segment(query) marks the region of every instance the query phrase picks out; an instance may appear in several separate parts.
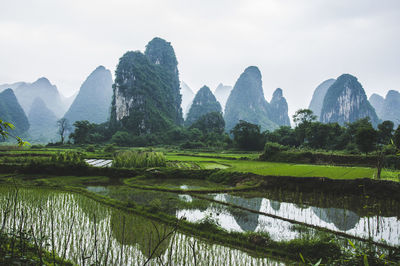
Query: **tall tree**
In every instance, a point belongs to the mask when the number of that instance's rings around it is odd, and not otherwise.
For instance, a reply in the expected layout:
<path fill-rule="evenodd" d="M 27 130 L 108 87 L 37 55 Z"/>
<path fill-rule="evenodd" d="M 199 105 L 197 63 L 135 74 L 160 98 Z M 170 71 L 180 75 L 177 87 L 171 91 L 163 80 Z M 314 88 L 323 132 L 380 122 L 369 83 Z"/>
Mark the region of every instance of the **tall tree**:
<path fill-rule="evenodd" d="M 356 143 L 359 150 L 367 154 L 375 149 L 375 147 L 377 140 L 377 131 L 371 126 L 360 127 L 357 131 L 355 138 Z"/>
<path fill-rule="evenodd" d="M 264 136 L 260 132 L 260 126 L 258 125 L 246 122 L 247 121 L 240 120 L 238 124 L 230 131 L 234 138 L 234 142 L 237 147 L 242 149 L 249 150 L 262 150 L 264 145 Z"/>
<path fill-rule="evenodd" d="M 314 115 L 312 110 L 308 109 L 299 109 L 293 116 L 293 120 L 296 125 L 295 132 L 297 138 L 299 143 L 302 144 L 305 142 L 307 129 L 311 124 L 311 123 L 315 121 L 317 117 Z"/>
<path fill-rule="evenodd" d="M 90 141 L 89 139 L 91 131 L 95 126 L 95 124 L 93 124 L 86 120 L 82 120 L 84 121 L 76 121 L 74 124 L 75 129 L 73 133 L 70 134 L 70 138 L 72 138 L 76 144 L 88 143 Z"/>
<path fill-rule="evenodd" d="M 394 130 L 394 123 L 391 121 L 389 121 L 387 120 L 378 125 L 378 142 L 381 144 L 389 144 L 391 139 L 393 135 L 392 134 Z"/>

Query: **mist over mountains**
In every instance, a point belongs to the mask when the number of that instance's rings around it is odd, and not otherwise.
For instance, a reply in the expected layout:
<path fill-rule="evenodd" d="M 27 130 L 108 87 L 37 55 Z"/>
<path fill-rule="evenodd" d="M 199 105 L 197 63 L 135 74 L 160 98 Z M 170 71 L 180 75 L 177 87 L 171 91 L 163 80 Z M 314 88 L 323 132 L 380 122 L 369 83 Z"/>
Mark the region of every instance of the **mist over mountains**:
<path fill-rule="evenodd" d="M 85 120 L 98 124 L 108 122 L 115 129 L 124 130 L 137 135 L 161 132 L 177 126 L 190 126 L 205 114 L 214 112 L 222 113 L 225 121 L 225 131 L 228 132 L 241 120 L 258 125 L 264 130 L 272 131 L 282 126 L 290 126 L 288 111 L 289 107 L 282 89 L 278 87 L 272 94 L 271 102 L 267 101 L 264 95 L 262 75 L 257 66 L 248 66 L 239 77 L 233 87 L 220 83 L 213 92 L 205 85 L 196 94 L 185 82 L 179 80 L 178 62 L 172 44 L 160 38 L 155 38 L 147 44 L 145 52 L 127 52 L 121 58 L 116 70 L 116 81 L 112 80 L 111 71 L 102 66 L 97 67 L 85 80 L 78 91 L 70 97 L 65 97 L 59 93 L 57 86 L 44 77 L 37 79 L 34 83 L 18 82 L 0 85 L 3 101 L 0 115 L 6 120 L 14 121 L 19 127 L 19 133 L 26 133 L 35 141 L 45 142 L 56 138 L 56 121 L 64 116 L 71 125 L 76 121 Z M 368 116 L 374 126 L 385 120 L 392 120 L 396 126 L 400 124 L 400 92 L 390 89 L 385 98 L 375 93 L 368 100 L 363 87 L 356 77 L 349 74 L 343 74 L 337 78 L 324 80 L 314 91 L 309 107 L 322 123 L 337 123 L 344 125 Z"/>

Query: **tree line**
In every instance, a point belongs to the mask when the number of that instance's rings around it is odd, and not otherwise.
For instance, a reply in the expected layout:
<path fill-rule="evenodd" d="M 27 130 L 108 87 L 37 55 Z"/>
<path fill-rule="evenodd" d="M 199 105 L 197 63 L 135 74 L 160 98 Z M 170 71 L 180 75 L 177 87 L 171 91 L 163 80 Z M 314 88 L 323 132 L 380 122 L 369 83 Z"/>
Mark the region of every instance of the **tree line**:
<path fill-rule="evenodd" d="M 110 142 L 120 146 L 147 146 L 165 144 L 175 144 L 188 149 L 208 147 L 229 148 L 236 148 L 244 150 L 263 150 L 266 143 L 275 143 L 288 147 L 314 149 L 312 150 L 344 151 L 350 153 L 367 153 L 380 149 L 393 149 L 392 141 L 395 147 L 400 148 L 400 125 L 395 130 L 393 121 L 384 121 L 374 128 L 369 118 L 364 118 L 352 123 L 346 123 L 343 127 L 337 123 L 326 124 L 316 121 L 316 117 L 310 109 L 300 109 L 293 116 L 294 127 L 282 126 L 275 130 L 262 132 L 260 126 L 242 120 L 229 132 L 224 132 L 225 124 L 221 112 L 214 112 L 204 115 L 189 127 L 176 127 L 162 133 L 134 135 L 126 131 L 121 131 L 110 128 L 109 123 L 97 124 L 86 121 L 76 121 L 73 125 L 74 131 L 69 134 L 69 138 L 76 144 L 90 144 Z M 59 134 L 63 141 L 70 127 L 66 125 L 67 121 L 59 121 Z"/>

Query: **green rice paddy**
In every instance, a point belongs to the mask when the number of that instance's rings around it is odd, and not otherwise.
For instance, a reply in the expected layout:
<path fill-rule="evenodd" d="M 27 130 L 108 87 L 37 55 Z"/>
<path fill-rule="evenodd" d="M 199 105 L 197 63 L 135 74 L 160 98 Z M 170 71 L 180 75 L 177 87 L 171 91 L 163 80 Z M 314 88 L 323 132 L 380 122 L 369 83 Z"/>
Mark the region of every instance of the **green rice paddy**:
<path fill-rule="evenodd" d="M 376 169 L 367 167 L 350 167 L 340 166 L 320 165 L 298 164 L 282 163 L 248 160 L 233 160 L 217 158 L 210 158 L 186 155 L 167 154 L 166 157 L 168 161 L 175 161 L 194 162 L 204 169 L 210 169 L 217 168 L 232 172 L 248 172 L 261 175 L 289 176 L 300 177 L 326 177 L 334 179 L 345 179 L 368 178 L 374 178 L 376 174 Z M 382 179 L 398 181 L 400 174 L 399 170 L 382 169 Z"/>

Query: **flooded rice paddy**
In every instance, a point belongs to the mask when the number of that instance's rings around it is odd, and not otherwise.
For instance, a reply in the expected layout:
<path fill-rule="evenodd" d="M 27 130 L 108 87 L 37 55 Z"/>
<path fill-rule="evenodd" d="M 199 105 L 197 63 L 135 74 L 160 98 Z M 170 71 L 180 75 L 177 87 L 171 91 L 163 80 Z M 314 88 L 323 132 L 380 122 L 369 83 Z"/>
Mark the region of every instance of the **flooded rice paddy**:
<path fill-rule="evenodd" d="M 387 217 L 374 213 L 369 213 L 369 216 L 363 216 L 345 208 L 323 208 L 314 206 L 304 205 L 300 206 L 293 203 L 275 201 L 267 198 L 245 198 L 234 196 L 227 194 L 210 194 L 210 198 L 217 201 L 256 211 L 257 213 L 241 210 L 234 211 L 230 208 L 213 203 L 206 210 L 192 210 L 186 209 L 177 211 L 177 217 L 185 217 L 190 221 L 196 222 L 207 217 L 209 217 L 226 229 L 230 231 L 236 231 L 267 232 L 275 240 L 287 240 L 294 239 L 299 237 L 299 233 L 292 229 L 294 224 L 286 220 L 292 220 L 308 225 L 316 226 L 332 230 L 379 243 L 384 243 L 394 246 L 400 245 L 400 221 L 399 216 L 393 216 Z M 188 195 L 182 195 L 182 200 L 191 201 L 192 197 Z M 268 215 L 281 217 L 285 219 L 273 218 Z"/>
<path fill-rule="evenodd" d="M 337 205 L 323 207 L 310 204 L 299 204 L 275 200 L 265 197 L 249 197 L 237 196 L 224 193 L 203 195 L 178 194 L 155 191 L 145 191 L 138 189 L 127 189 L 122 191 L 116 187 L 88 187 L 88 190 L 115 198 L 124 201 L 131 201 L 145 205 L 152 205 L 155 197 L 160 198 L 160 207 L 166 212 L 179 218 L 184 218 L 191 222 L 201 222 L 208 219 L 227 231 L 242 232 L 257 232 L 268 233 L 272 239 L 278 241 L 295 239 L 300 237 L 304 231 L 312 231 L 316 228 L 328 229 L 327 231 L 346 235 L 384 245 L 396 247 L 400 245 L 400 216 L 397 208 L 391 211 L 383 211 L 379 208 L 365 210 L 367 206 L 359 206 L 351 208 Z M 195 186 L 180 185 L 181 189 L 199 188 Z"/>
<path fill-rule="evenodd" d="M 0 220 L 2 224 L 2 230 L 8 231 L 15 230 L 29 231 L 48 251 L 54 249 L 58 255 L 81 265 L 89 264 L 114 265 L 162 265 L 168 263 L 175 265 L 192 265 L 196 259 L 197 265 L 284 265 L 275 259 L 263 258 L 255 258 L 242 251 L 220 245 L 212 244 L 178 232 L 171 227 L 103 205 L 82 195 L 72 193 L 52 191 L 48 189 L 16 189 L 3 186 L 0 190 Z M 104 187 L 92 187 L 88 190 L 99 193 L 104 193 L 109 189 Z"/>

